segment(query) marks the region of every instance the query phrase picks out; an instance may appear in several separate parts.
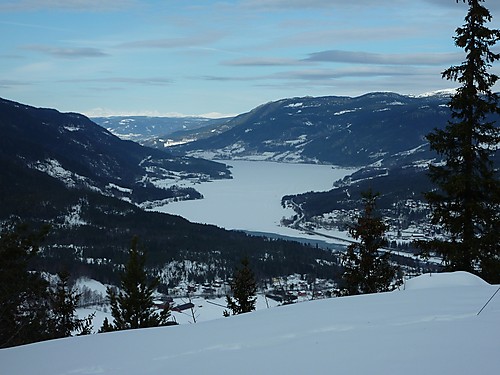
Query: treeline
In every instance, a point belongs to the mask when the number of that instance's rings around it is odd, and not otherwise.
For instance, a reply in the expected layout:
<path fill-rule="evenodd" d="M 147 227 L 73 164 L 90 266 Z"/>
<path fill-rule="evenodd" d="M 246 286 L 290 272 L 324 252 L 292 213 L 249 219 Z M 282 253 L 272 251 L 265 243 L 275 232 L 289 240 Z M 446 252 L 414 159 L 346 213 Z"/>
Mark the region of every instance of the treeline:
<path fill-rule="evenodd" d="M 336 257 L 329 252 L 290 241 L 274 240 L 251 236 L 241 232 L 229 231 L 210 225 L 193 224 L 178 216 L 146 211 L 125 201 L 92 191 L 77 188 L 69 189 L 62 182 L 36 170 L 25 168 L 11 162 L 6 162 L 5 167 L 0 170 L 0 221 L 4 222 L 16 217 L 34 227 L 47 223 L 52 225 L 44 244 L 37 265 L 38 269 L 54 273 L 56 264 L 63 264 L 73 275 L 90 277 L 106 283 L 117 284 L 116 268 L 124 264 L 130 239 L 134 236 L 140 237 L 148 251 L 147 268 L 161 269 L 167 262 L 189 260 L 220 266 L 216 274 L 209 272 L 206 277 L 228 277 L 239 260 L 247 256 L 255 266 L 257 278 L 278 276 L 293 273 L 310 273 L 323 278 L 331 272 L 315 259 L 321 259 L 336 264 Z"/>
<path fill-rule="evenodd" d="M 49 229 L 45 227 L 37 231 L 31 231 L 24 225 L 19 224 L 5 229 L 0 233 L 0 300 L 0 348 L 15 346 L 45 340 L 85 334 L 89 334 L 92 329 L 91 322 L 92 316 L 81 319 L 76 316 L 76 309 L 79 299 L 78 293 L 70 286 L 68 273 L 63 271 L 59 272 L 55 281 L 51 283 L 48 278 L 41 273 L 32 271 L 32 262 L 38 255 L 40 244 Z"/>
<path fill-rule="evenodd" d="M 24 224 L 17 223 L 5 227 L 0 233 L 0 256 L 2 260 L 0 264 L 0 305 L 0 348 L 4 348 L 52 339 L 91 334 L 95 328 L 91 324 L 96 313 L 84 318 L 77 317 L 76 312 L 82 298 L 96 302 L 92 295 L 84 295 L 71 286 L 70 275 L 66 270 L 60 272 L 55 276 L 39 271 L 33 271 L 33 261 L 39 257 L 40 245 L 44 240 L 49 230 L 47 225 L 38 230 L 32 231 Z M 113 319 L 111 323 L 106 319 L 99 332 L 169 325 L 169 305 L 162 307 L 160 313 L 152 297 L 158 286 L 159 279 L 148 275 L 145 265 L 145 255 L 138 247 L 138 240 L 135 236 L 127 253 L 128 259 L 119 277 L 119 289 L 108 287 L 106 297 L 109 302 Z"/>
<path fill-rule="evenodd" d="M 255 273 L 258 280 L 294 274 L 309 274 L 319 278 L 334 278 L 338 275 L 339 261 L 337 255 L 329 251 L 291 241 L 250 236 L 243 233 L 235 233 L 232 239 L 224 235 L 218 240 L 211 236 L 194 238 L 188 241 L 184 236 L 177 242 L 175 238 L 170 238 L 168 242 L 160 239 L 152 240 L 143 234 L 139 236 L 147 252 L 147 267 L 153 274 L 160 275 L 165 265 L 172 263 L 182 264 L 187 261 L 206 266 L 200 270 L 181 269 L 177 275 L 165 281 L 172 288 L 182 279 L 197 282 L 209 282 L 218 279 L 227 280 L 242 257 L 247 257 L 255 267 Z M 96 244 L 89 246 L 75 244 L 57 245 L 44 244 L 43 250 L 35 265 L 37 269 L 53 273 L 62 263 L 73 275 L 84 276 L 109 284 L 117 284 L 119 274 L 126 260 L 129 240 L 132 233 L 124 233 L 120 239 L 112 239 L 107 243 L 101 243 L 98 236 L 105 236 L 106 233 L 95 232 L 83 238 L 96 238 Z M 223 230 L 212 227 L 216 232 Z M 55 235 L 48 235 L 54 240 Z M 111 245 L 114 240 L 117 245 Z"/>
<path fill-rule="evenodd" d="M 423 201 L 423 192 L 430 190 L 433 186 L 425 170 L 401 166 L 388 169 L 365 168 L 355 173 L 337 187 L 327 192 L 310 192 L 301 194 L 284 196 L 282 200 L 282 205 L 294 203 L 295 207 L 299 206 L 302 214 L 307 219 L 337 210 L 350 210 L 360 205 L 362 192 L 370 189 L 380 193 L 378 204 L 379 209 L 383 211 L 391 211 L 396 215 L 399 202 L 411 199 Z"/>

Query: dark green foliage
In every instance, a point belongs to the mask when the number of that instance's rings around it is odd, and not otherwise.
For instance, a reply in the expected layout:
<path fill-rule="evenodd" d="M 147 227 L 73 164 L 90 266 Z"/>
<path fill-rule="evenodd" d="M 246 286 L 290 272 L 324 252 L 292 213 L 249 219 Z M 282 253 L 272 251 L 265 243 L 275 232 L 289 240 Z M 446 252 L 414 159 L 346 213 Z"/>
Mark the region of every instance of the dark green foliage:
<path fill-rule="evenodd" d="M 75 334 L 82 335 L 91 333 L 93 314 L 86 318 L 80 319 L 74 314 L 80 297 L 69 285 L 69 273 L 60 273 L 57 285 L 52 289 L 47 281 L 41 277 L 40 273 L 32 270 L 33 262 L 39 251 L 40 242 L 47 236 L 49 228 L 44 226 L 39 232 L 31 232 L 26 224 L 12 224 L 7 226 L 0 235 L 0 257 L 2 261 L 0 265 L 0 347 L 6 347 L 31 343 L 44 340 L 71 336 Z"/>
<path fill-rule="evenodd" d="M 386 252 L 380 253 L 378 250 L 386 244 L 384 236 L 387 226 L 381 218 L 377 216 L 375 211 L 376 205 L 376 201 L 378 194 L 373 194 L 371 190 L 362 194 L 364 205 L 364 211 L 363 216 L 359 217 L 356 224 L 349 229 L 350 234 L 354 239 L 359 241 L 348 246 L 347 251 L 343 258 L 344 271 L 343 275 L 344 289 L 343 294 L 352 295 L 388 291 L 395 278 L 397 269 L 389 263 L 390 253 Z"/>
<path fill-rule="evenodd" d="M 129 253 L 129 259 L 124 272 L 121 277 L 120 289 L 117 293 L 114 289 L 108 287 L 107 294 L 110 301 L 112 315 L 114 320 L 112 325 L 106 320 L 100 331 L 133 329 L 140 328 L 154 327 L 166 325 L 170 314 L 169 309 L 164 309 L 157 314 L 153 299 L 153 294 L 160 281 L 156 278 L 150 279 L 146 273 L 145 264 L 146 259 L 145 254 L 138 249 L 138 238 L 134 236 Z"/>
<path fill-rule="evenodd" d="M 226 296 L 227 307 L 230 309 L 233 315 L 237 315 L 255 310 L 256 298 L 256 294 L 257 290 L 255 277 L 253 272 L 249 266 L 249 261 L 246 257 L 241 260 L 241 268 L 239 268 L 235 271 L 233 279 L 231 283 L 231 288 L 232 296 Z M 225 311 L 224 316 L 230 315 Z"/>
<path fill-rule="evenodd" d="M 99 331 L 99 333 L 103 333 L 115 331 L 116 330 L 113 326 L 109 321 L 107 317 L 106 316 L 103 322 L 103 324 L 101 327 Z"/>
<path fill-rule="evenodd" d="M 242 232 L 228 231 L 212 225 L 193 224 L 180 217 L 156 212 L 147 212 L 123 200 L 80 189 L 68 189 L 59 181 L 39 171 L 20 166 L 15 163 L 4 163 L 0 171 L 0 221 L 14 215 L 36 223 L 51 222 L 53 227 L 44 244 L 44 251 L 36 260 L 35 268 L 55 274 L 59 271 L 61 263 L 74 277 L 86 276 L 104 283 L 118 285 L 120 272 L 114 264 L 123 264 L 127 259 L 123 249 L 129 245 L 124 239 L 134 234 L 139 236 L 148 250 L 147 266 L 161 268 L 165 263 L 173 261 L 192 260 L 216 265 L 212 275 L 207 277 L 227 279 L 244 254 L 251 254 L 251 261 L 255 269 L 257 279 L 297 273 L 312 273 L 321 278 L 331 276 L 330 264 L 336 260 L 334 254 L 290 241 L 251 236 Z M 74 206 L 80 208 L 81 225 L 66 225 L 65 218 Z M 322 259 L 326 262 L 319 264 L 315 259 Z M 96 262 L 87 262 L 90 257 Z M 14 187 L 8 181 L 16 182 Z"/>
<path fill-rule="evenodd" d="M 443 72 L 443 78 L 459 82 L 461 86 L 449 103 L 453 116 L 444 130 L 435 130 L 427 136 L 430 145 L 443 159 L 444 163 L 430 166 L 429 176 L 438 188 L 425 194 L 432 210 L 432 222 L 443 226 L 449 235 L 449 240 L 436 240 L 421 244 L 425 255 L 434 252 L 442 255 L 445 269 L 450 271 L 461 270 L 476 273 L 491 282 L 500 282 L 500 182 L 498 174 L 494 167 L 493 159 L 500 140 L 500 129 L 491 119 L 491 115 L 500 113 L 498 105 L 498 95 L 490 91 L 499 77 L 488 72 L 491 64 L 499 59 L 500 55 L 489 50 L 500 40 L 500 30 L 489 29 L 484 25 L 492 20 L 488 10 L 481 4 L 483 0 L 468 0 L 469 7 L 464 26 L 456 29 L 455 44 L 466 51 L 466 59 L 461 65 L 451 67 Z"/>
<path fill-rule="evenodd" d="M 87 189 L 89 184 L 118 197 L 123 196 L 135 202 L 149 201 L 177 197 L 187 194 L 199 199 L 200 195 L 190 189 L 185 191 L 180 187 L 173 189 L 161 189 L 142 178 L 146 175 L 151 176 L 162 176 L 165 170 L 208 176 L 214 179 L 230 177 L 230 173 L 224 164 L 194 158 L 175 156 L 165 151 L 143 147 L 133 142 L 121 140 L 82 115 L 71 113 L 61 113 L 55 110 L 35 108 L 0 98 L 0 160 L 4 159 L 10 164 L 14 162 L 32 166 L 50 160 L 59 164 L 65 169 L 81 176 L 72 182 L 74 187 Z M 127 193 L 112 188 L 112 183 L 128 188 Z M 17 179 L 0 181 L 0 185 L 16 184 Z M 78 131 L 68 131 L 68 127 L 78 129 Z"/>
<path fill-rule="evenodd" d="M 36 232 L 31 232 L 26 225 L 8 225 L 0 234 L 0 256 L 2 260 L 0 264 L 0 348 L 30 343 L 50 338 L 49 319 L 48 283 L 36 273 L 30 272 L 30 263 L 39 250 L 39 245 L 47 233 L 48 227 Z"/>
<path fill-rule="evenodd" d="M 74 289 L 69 286 L 69 273 L 65 272 L 58 273 L 59 280 L 54 291 L 52 292 L 50 297 L 52 314 L 52 330 L 54 338 L 59 338 L 72 336 L 73 334 L 80 335 L 90 334 L 92 330 L 92 326 L 91 321 L 94 315 L 94 314 L 86 318 L 79 319 L 76 314 L 76 310 L 80 296 Z"/>
<path fill-rule="evenodd" d="M 283 205 L 293 202 L 292 207 L 307 219 L 337 210 L 350 210 L 362 192 L 370 188 L 383 194 L 378 200 L 377 207 L 388 211 L 394 208 L 395 203 L 409 199 L 419 200 L 423 199 L 422 191 L 429 190 L 432 186 L 424 170 L 420 168 L 414 168 L 404 164 L 396 166 L 390 166 L 386 168 L 366 167 L 345 178 L 339 186 L 329 191 L 321 192 L 308 192 L 300 194 L 284 196 L 281 201 Z M 349 181 L 355 181 L 352 185 Z M 347 189 L 349 196 L 345 193 Z"/>

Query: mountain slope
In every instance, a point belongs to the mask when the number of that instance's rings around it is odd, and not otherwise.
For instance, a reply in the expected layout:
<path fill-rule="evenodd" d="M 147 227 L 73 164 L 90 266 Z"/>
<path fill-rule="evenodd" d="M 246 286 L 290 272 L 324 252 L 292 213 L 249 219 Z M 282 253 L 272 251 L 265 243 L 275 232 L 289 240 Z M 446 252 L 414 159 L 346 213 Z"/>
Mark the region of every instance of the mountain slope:
<path fill-rule="evenodd" d="M 183 133 L 196 132 L 199 128 L 210 129 L 216 128 L 227 121 L 231 118 L 217 118 L 217 119 L 198 117 L 158 117 L 136 116 L 113 116 L 111 117 L 94 117 L 92 120 L 120 138 L 135 141 L 143 145 L 155 144 L 154 142 L 166 143 L 170 137 L 177 139 L 178 135 Z"/>
<path fill-rule="evenodd" d="M 397 153 L 407 152 L 426 143 L 425 136 L 435 127 L 445 126 L 450 114 L 447 104 L 450 96 L 438 95 L 422 97 L 413 97 L 390 93 L 372 93 L 357 97 L 312 97 L 285 99 L 261 105 L 250 112 L 236 117 L 224 125 L 230 129 L 215 136 L 178 147 L 192 155 L 210 155 L 215 158 L 225 159 L 238 158 L 254 158 L 270 160 L 326 163 L 344 166 L 363 166 Z"/>
<path fill-rule="evenodd" d="M 500 366 L 500 358 L 497 353 L 500 330 L 500 299 L 498 295 L 477 317 L 477 313 L 497 288 L 467 273 L 424 275 L 409 281 L 407 289 L 388 293 L 320 300 L 259 311 L 234 317 L 188 325 L 117 332 L 58 340 L 0 350 L 0 372 L 7 374 L 32 374 L 45 375 L 79 373 L 119 374 L 123 375 L 176 373 L 203 374 L 227 373 L 250 374 L 333 374 L 403 374 L 410 375 L 433 374 L 496 374 Z"/>
<path fill-rule="evenodd" d="M 135 143 L 121 140 L 82 115 L 70 113 L 64 114 L 52 109 L 40 109 L 5 100 L 0 98 L 0 157 L 11 162 L 44 172 L 64 182 L 67 186 L 93 189 L 105 194 L 122 197 L 138 203 L 148 200 L 166 199 L 176 196 L 177 191 L 162 189 L 154 184 L 159 180 L 169 178 L 174 182 L 181 177 L 200 178 L 204 179 L 227 178 L 230 174 L 225 165 L 204 160 L 185 157 L 175 157 L 160 150 L 143 147 Z"/>
<path fill-rule="evenodd" d="M 180 269 L 187 280 L 225 278 L 231 275 L 234 267 L 244 255 L 248 255 L 257 268 L 256 272 L 261 278 L 290 273 L 332 274 L 332 267 L 327 265 L 336 261 L 333 254 L 296 243 L 253 237 L 237 232 L 231 232 L 214 226 L 193 224 L 181 217 L 145 211 L 134 203 L 168 199 L 182 199 L 201 196 L 193 189 L 172 187 L 168 189 L 157 187 L 154 183 L 171 184 L 183 178 L 204 179 L 229 177 L 226 165 L 187 157 L 174 157 L 162 151 L 143 147 L 137 144 L 119 139 L 81 115 L 60 113 L 55 110 L 39 109 L 0 99 L 0 229 L 6 222 L 19 221 L 30 223 L 32 228 L 49 223 L 52 228 L 43 246 L 42 256 L 36 265 L 37 269 L 54 273 L 65 269 L 75 277 L 90 276 L 104 282 L 116 282 L 132 237 L 137 235 L 148 252 L 148 267 L 160 276 L 165 266 L 171 262 L 189 262 L 199 269 Z M 326 265 L 318 264 L 317 259 L 323 259 Z M 164 278 L 167 284 L 175 281 Z"/>
<path fill-rule="evenodd" d="M 264 104 L 247 113 L 238 116 L 224 124 L 227 130 L 211 137 L 172 148 L 193 155 L 225 160 L 230 159 L 274 160 L 289 162 L 323 163 L 361 168 L 350 176 L 339 182 L 328 192 L 301 192 L 283 197 L 283 205 L 293 208 L 298 215 L 286 220 L 288 224 L 305 229 L 309 227 L 327 229 L 334 226 L 345 227 L 355 216 L 355 210 L 360 202 L 361 192 L 371 189 L 381 194 L 378 205 L 393 222 L 397 231 L 408 229 L 408 225 L 422 226 L 422 230 L 432 234 L 436 228 L 423 228 L 427 213 L 422 193 L 434 188 L 426 173 L 430 163 L 437 160 L 437 154 L 431 151 L 425 136 L 435 128 L 444 128 L 451 119 L 451 113 L 448 105 L 452 92 L 442 92 L 416 97 L 390 93 L 370 93 L 357 97 L 318 97 L 290 98 Z M 500 152 L 493 156 L 495 164 L 500 166 Z M 497 113 L 490 119 L 500 125 L 500 117 Z"/>

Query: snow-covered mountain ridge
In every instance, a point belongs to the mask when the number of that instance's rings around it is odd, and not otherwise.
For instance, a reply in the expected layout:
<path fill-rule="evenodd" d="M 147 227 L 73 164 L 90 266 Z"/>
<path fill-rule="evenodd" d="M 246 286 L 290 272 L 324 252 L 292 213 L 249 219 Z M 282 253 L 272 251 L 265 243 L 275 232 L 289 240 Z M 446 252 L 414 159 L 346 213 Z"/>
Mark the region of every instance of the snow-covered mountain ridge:
<path fill-rule="evenodd" d="M 224 124 L 228 130 L 204 139 L 176 147 L 193 155 L 225 160 L 234 159 L 267 160 L 293 162 L 323 163 L 346 166 L 364 166 L 400 153 L 410 152 L 425 143 L 425 135 L 435 127 L 444 127 L 450 118 L 450 112 L 447 106 L 450 97 L 441 93 L 416 97 L 386 93 L 370 93 L 357 97 L 338 97 L 334 96 L 293 98 L 284 99 L 264 104 L 247 113 L 238 116 Z"/>
<path fill-rule="evenodd" d="M 193 191 L 183 192 L 179 189 L 159 188 L 155 182 L 161 179 L 170 179 L 173 185 L 175 181 L 183 178 L 214 179 L 231 177 L 225 165 L 195 158 L 174 156 L 164 151 L 143 147 L 136 143 L 124 141 L 120 139 L 82 115 L 74 113 L 61 113 L 53 109 L 36 108 L 0 98 L 0 124 L 1 144 L 0 155 L 5 162 L 37 170 L 63 182 L 67 187 L 88 189 L 107 195 L 122 198 L 135 203 L 173 198 L 196 197 Z"/>
<path fill-rule="evenodd" d="M 493 299 L 479 315 L 477 314 L 498 287 L 489 285 L 467 273 L 423 275 L 409 282 L 407 289 L 386 293 L 321 300 L 263 310 L 234 317 L 180 326 L 126 331 L 57 340 L 0 350 L 0 373 L 12 375 L 98 374 L 109 375 L 146 375 L 170 373 L 207 374 L 234 373 L 243 374 L 328 374 L 337 373 L 345 375 L 366 373 L 419 375 L 424 374 L 497 374 L 500 367 L 498 352 L 498 338 L 500 334 L 500 295 Z"/>
<path fill-rule="evenodd" d="M 0 98 L 0 229 L 4 230 L 11 221 L 28 222 L 35 231 L 41 225 L 50 224 L 51 230 L 43 246 L 39 267 L 44 271 L 56 274 L 64 267 L 73 277 L 86 276 L 108 283 L 114 283 L 124 261 L 123 255 L 134 236 L 138 236 L 147 250 L 151 268 L 160 269 L 171 261 L 188 260 L 205 264 L 218 264 L 220 278 L 231 275 L 235 266 L 244 254 L 251 254 L 252 260 L 265 278 L 280 275 L 284 269 L 299 273 L 329 273 L 331 268 L 316 264 L 318 258 L 328 262 L 333 260 L 333 254 L 314 250 L 301 244 L 282 241 L 271 241 L 225 230 L 211 225 L 194 224 L 180 217 L 156 212 L 147 212 L 142 208 L 188 198 L 201 198 L 194 184 L 201 181 L 228 180 L 231 174 L 225 164 L 183 156 L 177 156 L 165 151 L 141 146 L 135 142 L 121 140 L 83 115 L 33 107 Z M 180 186 L 186 179 L 191 182 L 191 186 Z M 198 276 L 190 274 L 191 279 Z"/>
<path fill-rule="evenodd" d="M 198 129 L 203 128 L 207 128 L 214 129 L 231 118 L 209 118 L 188 116 L 186 117 L 159 117 L 137 116 L 112 116 L 110 117 L 92 117 L 93 121 L 105 128 L 113 134 L 123 139 L 135 141 L 144 145 L 150 145 L 157 141 L 164 144 L 168 142 L 170 135 L 175 138 L 185 133 L 194 132 Z"/>

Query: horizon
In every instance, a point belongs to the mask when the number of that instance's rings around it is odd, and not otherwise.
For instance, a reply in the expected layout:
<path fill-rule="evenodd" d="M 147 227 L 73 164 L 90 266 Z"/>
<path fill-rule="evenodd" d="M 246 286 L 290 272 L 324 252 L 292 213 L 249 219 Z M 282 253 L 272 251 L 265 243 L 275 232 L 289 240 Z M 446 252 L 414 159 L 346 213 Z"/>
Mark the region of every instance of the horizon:
<path fill-rule="evenodd" d="M 91 119 L 98 118 L 109 118 L 134 117 L 157 118 L 174 118 L 178 119 L 185 118 L 189 118 L 210 119 L 214 120 L 219 119 L 231 119 L 245 113 L 247 113 L 260 106 L 269 103 L 284 100 L 312 98 L 331 97 L 338 97 L 355 98 L 373 94 L 383 94 L 385 93 L 417 98 L 435 95 L 451 95 L 456 91 L 456 87 L 451 89 L 442 89 L 434 91 L 425 92 L 420 94 L 412 95 L 401 94 L 396 92 L 387 91 L 369 92 L 355 96 L 341 96 L 335 95 L 319 96 L 315 97 L 311 96 L 280 98 L 270 102 L 260 104 L 246 112 L 231 114 L 212 113 L 196 114 L 184 114 L 175 112 L 162 114 L 157 112 L 135 113 L 125 112 L 127 111 L 116 113 L 102 113 L 98 111 L 91 114 L 79 113 L 85 116 Z M 52 107 L 38 107 L 32 104 L 19 102 L 19 104 L 25 105 L 36 108 L 41 108 L 54 109 L 62 113 L 78 113 L 73 111 L 67 112 L 60 111 L 58 108 Z M 17 101 L 7 98 L 0 98 L 4 100 L 16 102 Z"/>
<path fill-rule="evenodd" d="M 145 114 L 132 114 L 124 112 L 126 113 L 122 113 L 101 115 L 98 113 L 94 115 L 90 115 L 86 114 L 87 117 L 92 118 L 101 118 L 124 117 L 142 117 L 153 118 L 157 117 L 162 118 L 195 118 L 218 119 L 222 119 L 226 118 L 228 119 L 236 117 L 246 112 L 233 114 L 223 114 L 214 112 L 196 115 L 176 113 L 157 114 L 153 113 Z M 425 92 L 418 94 L 411 95 L 388 91 L 367 92 L 356 96 L 342 95 L 335 95 L 319 96 L 315 97 L 311 96 L 280 98 L 270 102 L 265 103 L 261 103 L 248 111 L 249 112 L 261 105 L 281 100 L 296 99 L 328 97 L 330 96 L 335 97 L 344 97 L 355 98 L 367 95 L 382 93 L 393 94 L 411 97 L 422 97 L 434 95 L 445 95 L 449 94 L 451 95 L 456 92 L 456 88 L 450 88 L 446 89 Z"/>
<path fill-rule="evenodd" d="M 172 1 L 108 0 L 82 2 L 75 0 L 8 0 L 0 3 L 0 32 L 10 37 L 2 39 L 0 87 L 3 97 L 37 107 L 57 108 L 62 111 L 82 113 L 90 117 L 131 116 L 167 117 L 230 117 L 247 112 L 261 104 L 285 98 L 313 96 L 357 96 L 373 92 L 393 92 L 405 95 L 415 95 L 459 86 L 441 78 L 441 71 L 464 60 L 464 52 L 454 45 L 455 29 L 463 24 L 468 6 L 453 0 L 372 2 L 364 0 L 351 4 L 336 0 L 238 0 L 223 2 L 217 0 L 176 2 Z M 485 2 L 493 17 L 492 29 L 500 18 L 500 3 Z M 492 71 L 498 74 L 500 70 L 495 65 Z"/>

